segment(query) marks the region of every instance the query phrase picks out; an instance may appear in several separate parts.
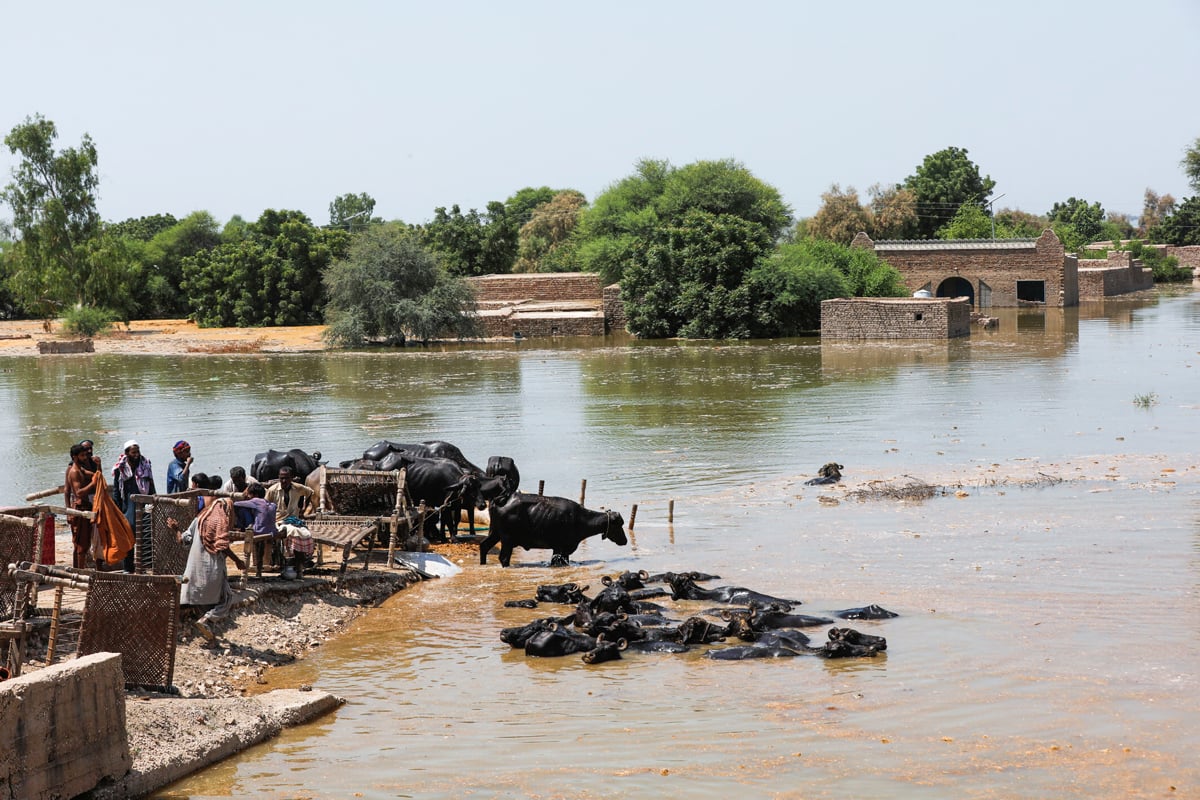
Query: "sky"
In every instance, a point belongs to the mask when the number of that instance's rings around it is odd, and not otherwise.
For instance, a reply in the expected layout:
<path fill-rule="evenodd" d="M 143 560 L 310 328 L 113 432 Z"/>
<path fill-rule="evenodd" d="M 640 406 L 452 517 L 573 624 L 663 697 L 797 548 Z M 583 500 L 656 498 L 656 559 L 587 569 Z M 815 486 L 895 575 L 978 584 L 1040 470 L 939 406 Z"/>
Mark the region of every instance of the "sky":
<path fill-rule="evenodd" d="M 902 183 L 932 153 L 955 145 L 995 181 L 995 207 L 1046 213 L 1054 203 L 1074 196 L 1137 217 L 1146 188 L 1181 199 L 1192 195 L 1179 161 L 1200 134 L 1200 0 L 1083 0 L 776 2 L 426 2 L 347 0 L 340 2 L 20 2 L 0 0 L 0 134 L 38 113 L 57 124 L 59 148 L 74 147 L 89 134 L 99 151 L 99 211 L 105 220 L 206 210 L 222 223 L 236 214 L 253 221 L 267 208 L 301 210 L 318 225 L 329 222 L 329 203 L 340 194 L 365 192 L 376 200 L 375 215 L 417 224 L 429 220 L 438 206 L 480 209 L 527 186 L 577 189 L 590 200 L 650 157 L 681 166 L 699 160 L 732 158 L 779 191 L 798 218 L 813 215 L 831 184 L 856 188 L 864 201 L 870 185 Z M 0 147 L 0 184 L 8 184 L 17 157 Z"/>

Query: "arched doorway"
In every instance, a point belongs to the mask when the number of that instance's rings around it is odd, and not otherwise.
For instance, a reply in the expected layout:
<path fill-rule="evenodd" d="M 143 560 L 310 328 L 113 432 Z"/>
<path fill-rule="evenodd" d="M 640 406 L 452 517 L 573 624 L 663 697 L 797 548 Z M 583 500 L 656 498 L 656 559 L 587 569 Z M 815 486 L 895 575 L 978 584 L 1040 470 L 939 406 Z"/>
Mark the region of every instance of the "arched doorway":
<path fill-rule="evenodd" d="M 974 289 L 969 281 L 961 277 L 955 276 L 946 279 L 939 284 L 936 294 L 937 297 L 967 297 L 971 305 L 975 305 Z"/>

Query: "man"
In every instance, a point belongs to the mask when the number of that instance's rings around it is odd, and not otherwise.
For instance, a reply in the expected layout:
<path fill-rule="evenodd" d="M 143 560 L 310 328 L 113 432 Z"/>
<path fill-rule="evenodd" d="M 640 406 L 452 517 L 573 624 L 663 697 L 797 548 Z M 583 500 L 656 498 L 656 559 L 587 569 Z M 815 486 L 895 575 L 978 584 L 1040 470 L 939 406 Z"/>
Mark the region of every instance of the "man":
<path fill-rule="evenodd" d="M 265 500 L 277 504 L 276 520 L 279 530 L 287 535 L 285 551 L 291 553 L 292 566 L 299 575 L 301 565 L 313 549 L 311 535 L 303 522 L 305 511 L 312 506 L 313 491 L 306 486 L 294 482 L 294 471 L 291 467 L 285 466 L 279 469 L 278 482 L 267 490 Z M 289 570 L 285 567 L 283 576 L 288 577 Z"/>
<path fill-rule="evenodd" d="M 122 453 L 115 462 L 112 472 L 112 484 L 116 493 L 115 498 L 137 539 L 138 533 L 136 526 L 136 505 L 132 500 L 132 496 L 137 494 L 152 495 L 156 493 L 150 460 L 142 456 L 138 442 L 132 439 L 125 442 Z M 131 550 L 124 560 L 124 570 L 129 573 L 134 572 L 134 551 Z"/>
<path fill-rule="evenodd" d="M 94 458 L 91 443 L 86 441 L 72 446 L 70 450 L 71 464 L 67 470 L 64 482 L 65 506 L 80 511 L 93 511 L 95 492 L 100 479 L 98 463 Z M 72 533 L 73 549 L 73 567 L 78 568 L 86 568 L 92 541 L 94 523 L 86 518 L 70 516 L 68 522 Z"/>
<path fill-rule="evenodd" d="M 174 458 L 167 467 L 167 493 L 172 494 L 189 489 L 190 467 L 193 461 L 190 444 L 185 440 L 179 440 L 173 447 Z"/>
<path fill-rule="evenodd" d="M 248 476 L 244 467 L 240 466 L 236 466 L 230 469 L 229 478 L 224 484 L 221 489 L 222 492 L 230 494 L 237 493 L 246 494 L 249 486 L 253 484 L 259 484 L 259 481 L 251 476 Z"/>

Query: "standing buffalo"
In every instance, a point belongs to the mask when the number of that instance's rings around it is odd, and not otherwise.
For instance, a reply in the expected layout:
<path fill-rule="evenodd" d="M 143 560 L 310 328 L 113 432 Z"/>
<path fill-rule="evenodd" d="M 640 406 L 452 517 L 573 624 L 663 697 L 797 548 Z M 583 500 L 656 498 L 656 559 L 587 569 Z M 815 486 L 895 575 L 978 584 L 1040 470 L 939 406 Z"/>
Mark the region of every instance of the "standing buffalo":
<path fill-rule="evenodd" d="M 628 542 L 622 517 L 618 512 L 589 510 L 566 498 L 526 494 L 518 492 L 502 503 L 493 503 L 491 507 L 489 535 L 480 544 L 480 564 L 486 564 L 487 554 L 496 543 L 500 543 L 499 561 L 503 567 L 509 566 L 513 549 L 518 546 L 527 549 L 549 549 L 554 552 L 550 564 L 565 566 L 584 538 L 599 535 L 623 547 Z"/>
<path fill-rule="evenodd" d="M 306 477 L 320 466 L 321 454 L 318 450 L 310 454 L 298 449 L 294 448 L 287 451 L 270 450 L 255 455 L 250 472 L 251 476 L 262 483 L 276 479 L 280 468 L 287 466 L 292 468 L 296 482 L 303 483 Z"/>

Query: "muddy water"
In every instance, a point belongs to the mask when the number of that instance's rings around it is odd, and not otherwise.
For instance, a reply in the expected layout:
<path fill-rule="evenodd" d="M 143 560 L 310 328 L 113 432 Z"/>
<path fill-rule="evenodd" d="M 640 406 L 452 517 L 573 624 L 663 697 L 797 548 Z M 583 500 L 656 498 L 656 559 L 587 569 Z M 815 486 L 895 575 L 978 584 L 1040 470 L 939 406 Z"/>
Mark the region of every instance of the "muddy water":
<path fill-rule="evenodd" d="M 289 733 L 162 792 L 163 797 L 780 797 L 1183 797 L 1200 795 L 1198 706 L 1200 639 L 1200 404 L 1195 369 L 1200 359 L 1200 303 L 1188 293 L 1058 312 L 1005 314 L 999 331 L 952 343 L 855 347 L 802 340 L 727 345 L 620 341 L 499 346 L 371 356 L 8 361 L 0 438 L 18 468 L 3 475 L 5 497 L 57 480 L 60 450 L 93 429 L 103 452 L 131 434 L 163 451 L 180 435 L 192 440 L 202 469 L 246 463 L 259 445 L 316 447 L 336 460 L 380 438 L 447 437 L 480 462 L 495 453 L 514 456 L 527 486 L 545 478 L 548 493 L 575 496 L 586 477 L 589 505 L 641 506 L 630 547 L 589 540 L 568 570 L 549 570 L 543 553 L 519 553 L 512 570 L 468 564 L 462 576 L 415 586 L 359 622 L 354 632 L 272 678 L 274 686 L 311 683 L 351 699 L 337 714 Z M 879 658 L 834 662 L 808 657 L 767 662 L 716 663 L 701 656 L 635 656 L 593 668 L 568 659 L 528 660 L 497 640 L 498 629 L 565 609 L 503 609 L 503 600 L 531 596 L 537 584 L 570 580 L 592 584 L 621 569 L 693 569 L 719 573 L 722 581 L 803 599 L 812 615 L 877 601 L 902 617 L 854 626 L 887 637 L 890 650 Z M 906 475 L 964 489 L 920 503 L 852 500 L 840 489 L 805 487 L 802 480 L 831 458 L 845 465 L 849 488 Z M 99 401 L 77 412 L 61 392 L 83 382 Z M 676 499 L 674 525 L 665 520 L 669 499 Z M 672 608 L 680 618 L 706 604 Z"/>

